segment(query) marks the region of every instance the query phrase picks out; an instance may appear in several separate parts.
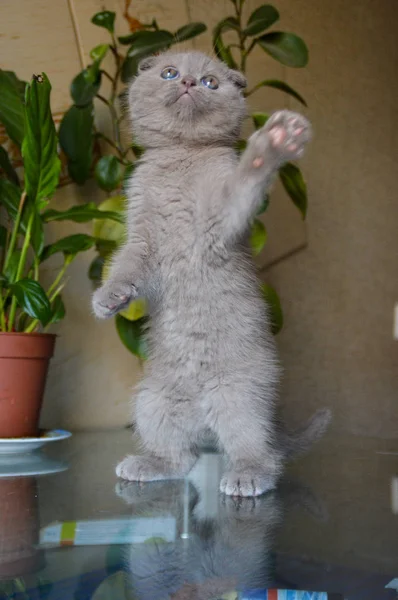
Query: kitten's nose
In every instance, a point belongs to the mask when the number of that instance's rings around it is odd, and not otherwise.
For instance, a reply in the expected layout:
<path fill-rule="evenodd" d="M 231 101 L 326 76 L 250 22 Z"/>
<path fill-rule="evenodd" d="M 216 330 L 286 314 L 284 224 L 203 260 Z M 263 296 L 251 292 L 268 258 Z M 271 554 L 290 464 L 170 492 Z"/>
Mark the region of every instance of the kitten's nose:
<path fill-rule="evenodd" d="M 191 87 L 196 85 L 196 79 L 193 77 L 189 75 L 185 76 L 184 76 L 181 81 L 182 85 L 184 85 L 187 89 Z"/>

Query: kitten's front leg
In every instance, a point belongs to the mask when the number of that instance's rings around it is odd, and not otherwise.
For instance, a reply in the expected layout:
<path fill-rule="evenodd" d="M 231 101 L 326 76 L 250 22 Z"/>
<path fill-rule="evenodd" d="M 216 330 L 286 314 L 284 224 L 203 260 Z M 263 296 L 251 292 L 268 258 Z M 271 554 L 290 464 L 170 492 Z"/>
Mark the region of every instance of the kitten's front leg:
<path fill-rule="evenodd" d="M 224 203 L 224 221 L 227 235 L 238 238 L 245 230 L 254 217 L 263 200 L 265 194 L 272 183 L 280 167 L 288 161 L 298 159 L 303 155 L 305 146 L 311 137 L 311 127 L 307 119 L 301 115 L 287 110 L 282 110 L 273 114 L 264 126 L 253 134 L 249 139 L 247 147 L 241 158 L 238 167 L 226 184 Z"/>
<path fill-rule="evenodd" d="M 101 319 L 109 318 L 125 308 L 135 299 L 142 294 L 140 288 L 142 287 L 143 271 L 143 258 L 141 253 L 137 252 L 137 248 L 133 244 L 127 243 L 114 258 L 113 261 L 109 278 L 93 293 L 92 305 L 95 316 Z"/>

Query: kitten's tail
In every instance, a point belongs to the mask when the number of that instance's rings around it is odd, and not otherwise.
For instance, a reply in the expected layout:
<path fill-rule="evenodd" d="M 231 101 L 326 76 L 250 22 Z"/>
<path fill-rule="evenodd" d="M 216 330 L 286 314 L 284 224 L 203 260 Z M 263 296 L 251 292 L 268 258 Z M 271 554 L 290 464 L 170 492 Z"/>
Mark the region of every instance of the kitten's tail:
<path fill-rule="evenodd" d="M 315 442 L 319 440 L 325 433 L 331 421 L 332 417 L 331 409 L 320 409 L 314 414 L 306 424 L 296 431 L 287 433 L 283 432 L 281 436 L 281 440 L 282 446 L 286 459 L 292 459 L 307 453 Z"/>

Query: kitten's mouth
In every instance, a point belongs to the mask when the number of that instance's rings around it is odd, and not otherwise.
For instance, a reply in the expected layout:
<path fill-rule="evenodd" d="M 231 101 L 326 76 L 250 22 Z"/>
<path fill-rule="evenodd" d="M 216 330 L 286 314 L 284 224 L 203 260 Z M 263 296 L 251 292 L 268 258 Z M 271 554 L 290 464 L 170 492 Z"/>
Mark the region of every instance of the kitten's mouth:
<path fill-rule="evenodd" d="M 190 101 L 194 102 L 194 100 L 188 89 L 187 89 L 182 92 L 179 95 L 176 101 L 181 100 L 184 102 L 190 102 Z"/>

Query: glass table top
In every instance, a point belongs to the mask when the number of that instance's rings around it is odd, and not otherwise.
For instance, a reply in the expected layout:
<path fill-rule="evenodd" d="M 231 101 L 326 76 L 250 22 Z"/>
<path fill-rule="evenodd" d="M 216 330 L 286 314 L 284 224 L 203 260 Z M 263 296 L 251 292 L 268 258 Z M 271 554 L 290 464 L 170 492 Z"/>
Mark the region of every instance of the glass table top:
<path fill-rule="evenodd" d="M 130 431 L 76 434 L 70 439 L 28 456 L 0 456 L 0 598 L 64 600 L 246 600 L 386 600 L 398 598 L 398 441 L 351 437 L 334 439 L 329 435 L 314 447 L 309 455 L 290 465 L 277 490 L 254 499 L 238 499 L 220 495 L 218 487 L 223 465 L 218 453 L 204 452 L 188 479 L 144 484 L 127 483 L 117 480 L 114 469 L 119 459 L 135 450 Z"/>

